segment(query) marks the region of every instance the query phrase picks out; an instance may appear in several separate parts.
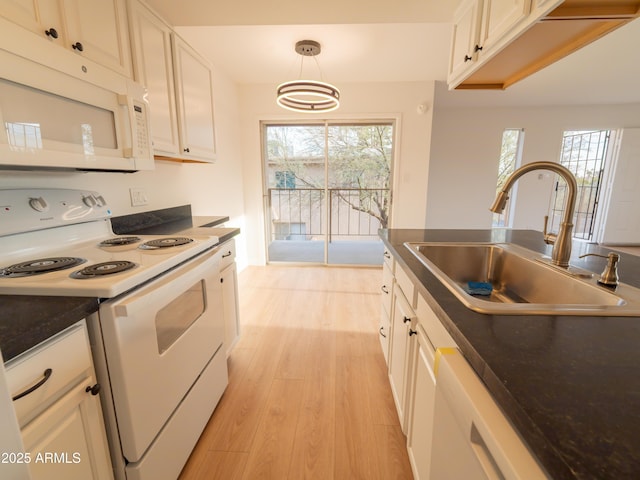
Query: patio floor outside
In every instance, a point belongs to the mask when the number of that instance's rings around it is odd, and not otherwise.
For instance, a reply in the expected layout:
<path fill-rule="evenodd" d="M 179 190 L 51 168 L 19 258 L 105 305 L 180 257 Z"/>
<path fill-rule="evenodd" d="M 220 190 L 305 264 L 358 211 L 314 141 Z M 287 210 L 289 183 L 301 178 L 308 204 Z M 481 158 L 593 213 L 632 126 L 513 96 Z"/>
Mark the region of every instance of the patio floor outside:
<path fill-rule="evenodd" d="M 382 265 L 384 245 L 381 240 L 344 240 L 328 242 L 328 264 L 339 265 Z M 268 258 L 270 262 L 317 263 L 324 263 L 324 241 L 310 240 L 274 240 L 268 246 Z"/>

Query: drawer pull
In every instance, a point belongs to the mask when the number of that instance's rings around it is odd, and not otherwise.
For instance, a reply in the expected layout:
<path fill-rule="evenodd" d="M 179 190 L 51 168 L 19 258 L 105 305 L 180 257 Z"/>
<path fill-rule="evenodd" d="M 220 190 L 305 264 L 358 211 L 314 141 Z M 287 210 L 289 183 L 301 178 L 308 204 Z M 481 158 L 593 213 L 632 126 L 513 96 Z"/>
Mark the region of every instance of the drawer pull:
<path fill-rule="evenodd" d="M 383 285 L 381 288 L 382 292 L 386 293 L 384 294 L 389 294 L 389 292 L 386 285 Z"/>
<path fill-rule="evenodd" d="M 227 253 L 222 255 L 222 258 L 225 258 L 232 255 L 232 253 L 233 252 L 229 251 Z"/>
<path fill-rule="evenodd" d="M 404 316 L 403 319 L 403 323 L 405 323 L 405 324 L 411 321 L 411 318 L 409 317 Z"/>
<path fill-rule="evenodd" d="M 101 387 L 99 383 L 94 384 L 96 385 L 86 387 L 85 392 L 90 392 L 93 396 L 97 395 L 100 391 Z"/>
<path fill-rule="evenodd" d="M 391 257 L 390 255 L 386 250 L 383 254 L 384 257 L 388 259 L 392 258 Z"/>
<path fill-rule="evenodd" d="M 409 336 L 412 336 L 417 334 L 418 332 L 414 330 L 410 329 L 409 330 Z"/>
<path fill-rule="evenodd" d="M 48 381 L 52 373 L 52 368 L 47 368 L 43 374 L 43 378 L 37 383 L 31 387 L 11 398 L 15 401 L 26 396 L 36 390 Z"/>
<path fill-rule="evenodd" d="M 384 327 L 380 327 L 379 334 L 380 332 L 380 334 L 383 338 L 387 338 L 387 336 L 383 333 L 384 331 Z"/>

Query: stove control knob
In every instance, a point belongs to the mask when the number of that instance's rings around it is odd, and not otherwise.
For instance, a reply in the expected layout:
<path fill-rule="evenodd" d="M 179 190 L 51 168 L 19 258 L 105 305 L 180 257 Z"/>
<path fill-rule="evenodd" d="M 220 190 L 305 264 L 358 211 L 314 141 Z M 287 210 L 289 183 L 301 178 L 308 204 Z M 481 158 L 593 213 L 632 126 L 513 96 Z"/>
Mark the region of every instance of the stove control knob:
<path fill-rule="evenodd" d="M 94 195 L 90 194 L 83 197 L 83 199 L 82 199 L 84 204 L 89 207 L 95 207 L 97 204 L 98 203 Z"/>
<path fill-rule="evenodd" d="M 30 198 L 29 200 L 29 204 L 31 208 L 39 212 L 44 212 L 48 211 L 49 207 L 48 203 L 46 201 L 43 197 L 39 197 L 35 198 Z"/>

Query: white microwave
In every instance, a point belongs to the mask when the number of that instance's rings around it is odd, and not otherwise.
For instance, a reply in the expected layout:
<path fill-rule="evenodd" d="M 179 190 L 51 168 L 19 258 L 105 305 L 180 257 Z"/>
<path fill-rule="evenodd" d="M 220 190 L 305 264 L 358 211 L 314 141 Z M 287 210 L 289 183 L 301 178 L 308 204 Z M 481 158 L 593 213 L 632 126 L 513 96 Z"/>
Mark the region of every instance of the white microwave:
<path fill-rule="evenodd" d="M 0 50 L 0 169 L 68 169 L 94 171 L 115 171 L 128 172 L 154 169 L 154 164 L 145 88 L 128 78 L 109 72 L 95 73 L 101 70 L 93 64 L 87 67 L 82 59 L 69 58 L 66 52 L 61 52 L 57 59 L 49 57 L 46 64 L 6 50 Z M 93 82 L 82 77 L 89 68 L 94 75 L 87 75 Z"/>

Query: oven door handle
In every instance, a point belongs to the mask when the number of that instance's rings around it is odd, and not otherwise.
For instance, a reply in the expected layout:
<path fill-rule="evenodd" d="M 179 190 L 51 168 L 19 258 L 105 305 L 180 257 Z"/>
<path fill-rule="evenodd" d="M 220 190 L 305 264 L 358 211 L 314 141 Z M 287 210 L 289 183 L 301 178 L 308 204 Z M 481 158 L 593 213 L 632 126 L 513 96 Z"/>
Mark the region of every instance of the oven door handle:
<path fill-rule="evenodd" d="M 133 317 L 143 308 L 148 309 L 150 303 L 144 302 L 137 301 L 144 296 L 154 297 L 158 301 L 166 297 L 166 293 L 170 287 L 173 291 L 178 285 L 186 289 L 194 282 L 211 276 L 211 271 L 219 271 L 220 253 L 219 249 L 213 249 L 205 252 L 197 257 L 158 279 L 152 286 L 150 285 L 134 292 L 130 295 L 117 301 L 113 308 L 114 313 L 119 317 Z"/>

